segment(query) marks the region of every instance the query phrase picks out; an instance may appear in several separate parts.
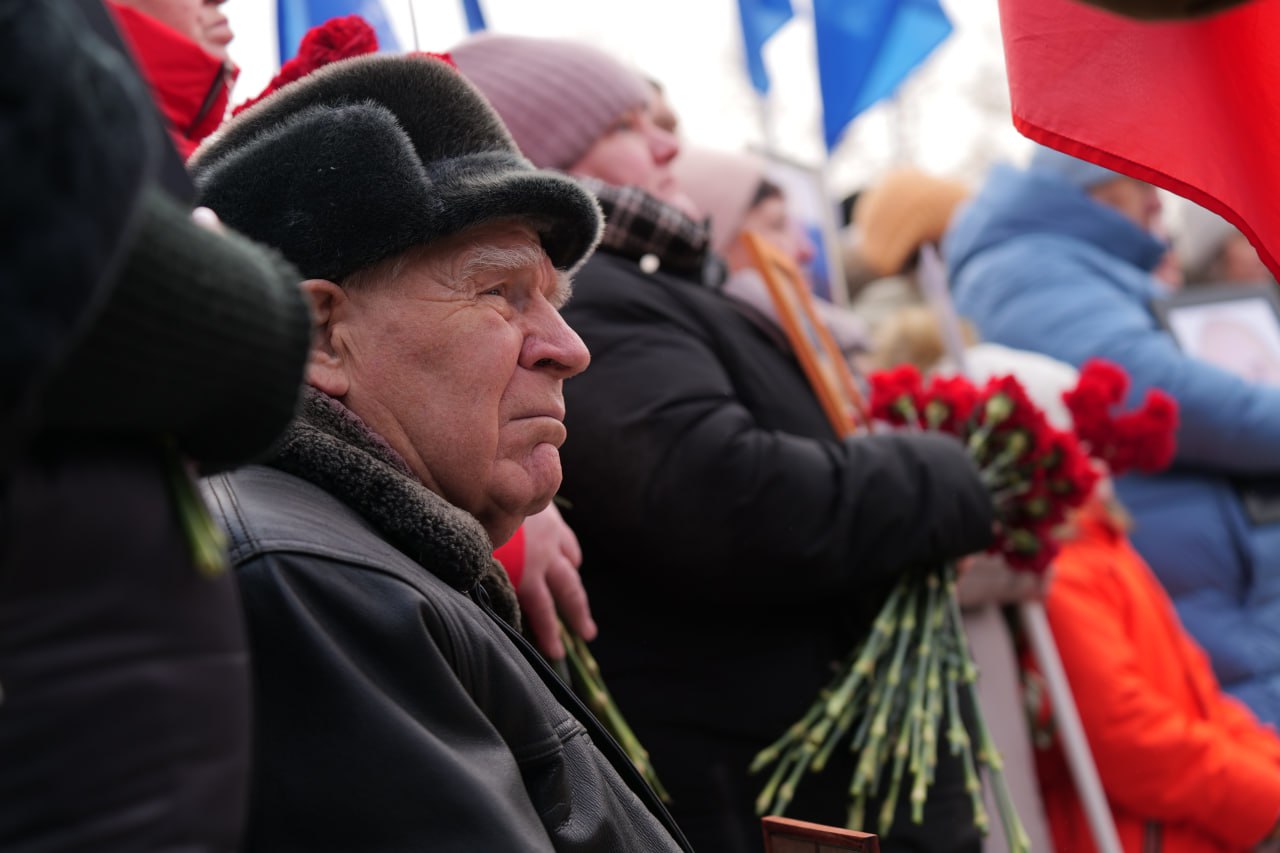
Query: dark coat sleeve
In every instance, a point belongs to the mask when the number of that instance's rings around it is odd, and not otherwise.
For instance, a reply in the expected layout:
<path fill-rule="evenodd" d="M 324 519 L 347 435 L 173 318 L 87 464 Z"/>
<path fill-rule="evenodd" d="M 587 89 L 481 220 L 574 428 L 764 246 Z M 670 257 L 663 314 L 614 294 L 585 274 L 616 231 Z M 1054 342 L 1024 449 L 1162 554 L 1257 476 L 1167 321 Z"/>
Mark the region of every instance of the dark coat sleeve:
<path fill-rule="evenodd" d="M 142 187 L 154 169 L 155 129 L 145 125 L 147 93 L 130 73 L 123 59 L 95 36 L 72 2 L 57 0 L 33 4 L 0 0 L 0 160 L 6 172 L 0 184 L 0 218 L 6 235 L 0 261 L 0 457 L 12 452 L 19 426 L 26 432 L 31 404 L 51 366 L 63 355 L 108 294 L 119 258 L 133 230 Z"/>
<path fill-rule="evenodd" d="M 254 789 L 247 849 L 309 852 L 421 850 L 469 852 L 484 850 L 560 851 L 671 850 L 676 846 L 598 754 L 584 730 L 553 698 L 489 618 L 464 600 L 445 607 L 392 575 L 313 557 L 269 554 L 243 565 L 239 573 L 254 658 L 257 722 Z"/>
<path fill-rule="evenodd" d="M 90 328 L 50 379 L 43 399 L 42 425 L 53 429 L 172 434 L 186 454 L 200 461 L 206 472 L 250 461 L 265 454 L 294 413 L 310 343 L 311 323 L 298 272 L 277 253 L 234 233 L 214 234 L 192 222 L 188 209 L 153 187 L 145 192 L 138 234 L 123 263 L 115 289 Z"/>
<path fill-rule="evenodd" d="M 570 303 L 566 315 L 594 353 L 591 367 L 567 386 L 569 439 L 562 451 L 574 525 L 608 529 L 644 548 L 660 548 L 668 558 L 653 559 L 647 570 L 696 594 L 731 582 L 740 596 L 811 598 L 852 589 L 871 578 L 883 578 L 910 565 L 933 563 L 981 550 L 990 540 L 994 509 L 971 461 L 957 442 L 937 435 L 876 435 L 839 440 L 801 435 L 760 425 L 751 406 L 785 405 L 788 396 L 815 407 L 797 371 L 773 395 L 778 399 L 747 401 L 715 349 L 723 344 L 662 299 L 638 297 Z M 757 397 L 771 389 L 747 383 Z M 773 369 L 766 359 L 758 370 Z"/>

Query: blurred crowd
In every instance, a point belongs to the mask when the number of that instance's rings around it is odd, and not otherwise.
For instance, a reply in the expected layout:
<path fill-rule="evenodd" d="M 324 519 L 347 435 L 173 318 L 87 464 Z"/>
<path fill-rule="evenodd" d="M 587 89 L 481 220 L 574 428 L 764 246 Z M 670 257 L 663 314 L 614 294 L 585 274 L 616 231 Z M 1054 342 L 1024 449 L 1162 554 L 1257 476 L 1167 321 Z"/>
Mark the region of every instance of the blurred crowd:
<path fill-rule="evenodd" d="M 1156 188 L 1048 148 L 992 169 L 978 187 L 904 165 L 846 197 L 835 243 L 806 231 L 779 164 L 756 151 L 711 149 L 683 137 L 662 82 L 578 41 L 479 33 L 440 55 L 379 53 L 371 29 L 354 16 L 316 28 L 265 93 L 232 111 L 231 30 L 217 0 L 0 0 L 0 148 L 9 171 L 0 193 L 4 376 L 0 398 L 0 851 L 762 851 L 752 758 L 802 715 L 907 570 L 963 559 L 960 596 L 988 717 L 1034 850 L 1095 850 L 1082 804 L 1016 618 L 1019 602 L 1043 601 L 1124 851 L 1278 851 L 1280 838 L 1280 313 L 1217 312 L 1183 335 L 1169 321 L 1171 305 L 1275 304 L 1275 282 L 1246 238 L 1225 220 L 1188 204 L 1168 223 Z M 965 448 L 944 434 L 883 430 L 838 436 L 808 381 L 752 245 L 758 239 L 800 269 L 843 270 L 815 313 L 856 377 L 897 365 L 1019 379 L 1039 406 L 1070 429 L 1061 398 L 1092 357 L 1124 368 L 1131 401 L 1158 387 L 1179 403 L 1176 460 L 1167 472 L 1108 477 L 1058 535 L 1063 548 L 1047 578 L 1028 578 L 991 555 L 993 502 Z M 961 759 L 942 749 L 921 823 L 903 795 L 880 850 L 966 853 L 1009 849 L 978 829 Z M 561 676 L 568 642 L 589 641 L 609 689 L 670 795 L 664 802 Z M 840 753 L 796 794 L 788 816 L 843 827 L 855 754 Z M 929 294 L 947 286 L 958 320 Z"/>

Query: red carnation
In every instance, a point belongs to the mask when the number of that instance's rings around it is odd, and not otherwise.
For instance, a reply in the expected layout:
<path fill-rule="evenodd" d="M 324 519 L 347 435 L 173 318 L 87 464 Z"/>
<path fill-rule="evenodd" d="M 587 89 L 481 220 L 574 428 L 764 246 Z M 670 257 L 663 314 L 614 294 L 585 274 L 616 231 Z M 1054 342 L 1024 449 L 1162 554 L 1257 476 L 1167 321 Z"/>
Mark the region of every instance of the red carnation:
<path fill-rule="evenodd" d="M 1158 389 L 1150 389 L 1147 394 L 1143 407 L 1139 410 L 1116 418 L 1117 432 L 1125 439 L 1124 443 L 1133 448 L 1131 458 L 1133 468 L 1149 472 L 1164 470 L 1172 461 L 1176 448 L 1175 435 L 1178 423 L 1178 409 L 1176 401 L 1168 394 Z"/>
<path fill-rule="evenodd" d="M 870 374 L 868 378 L 871 390 L 870 409 L 872 417 L 896 425 L 917 424 L 921 415 L 924 394 L 920 373 L 913 365 L 903 364 L 891 369 Z"/>
<path fill-rule="evenodd" d="M 332 18 L 309 30 L 303 37 L 296 56 L 285 63 L 281 69 L 260 94 L 236 107 L 233 111 L 234 116 L 286 85 L 295 81 L 332 62 L 377 51 L 379 47 L 375 30 L 359 14 Z"/>
<path fill-rule="evenodd" d="M 927 428 L 957 435 L 962 435 L 979 399 L 979 392 L 972 382 L 962 376 L 949 377 L 934 375 L 925 390 L 924 417 Z"/>
<path fill-rule="evenodd" d="M 1123 400 L 1129 385 L 1128 378 L 1120 367 L 1095 358 L 1084 365 L 1076 388 L 1063 394 L 1063 399 L 1072 415 L 1077 434 L 1093 456 L 1106 462 L 1113 473 L 1118 475 L 1132 469 L 1153 472 L 1166 468 L 1173 460 L 1177 422 L 1177 403 L 1169 395 L 1157 389 L 1149 390 L 1141 407 L 1133 412 L 1116 415 L 1111 410 Z"/>
<path fill-rule="evenodd" d="M 1045 427 L 1043 415 L 1030 399 L 1020 382 L 1010 374 L 989 379 L 981 394 L 985 402 L 983 424 L 1003 430 L 1025 430 L 1033 437 L 1037 437 Z"/>

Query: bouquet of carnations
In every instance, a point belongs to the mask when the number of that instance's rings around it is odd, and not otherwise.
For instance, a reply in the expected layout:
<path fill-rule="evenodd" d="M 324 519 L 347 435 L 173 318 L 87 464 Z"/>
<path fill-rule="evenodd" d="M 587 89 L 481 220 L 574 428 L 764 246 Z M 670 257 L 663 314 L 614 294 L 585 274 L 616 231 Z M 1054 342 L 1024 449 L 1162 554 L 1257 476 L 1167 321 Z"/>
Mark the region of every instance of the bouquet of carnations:
<path fill-rule="evenodd" d="M 885 602 L 868 635 L 800 720 L 754 758 L 752 772 L 774 767 L 756 802 L 760 814 L 784 814 L 806 772 L 820 772 L 841 743 L 858 757 L 850 784 L 849 828 L 867 829 L 866 804 L 873 796 L 882 802 L 875 826 L 881 834 L 890 830 L 901 790 L 909 796 L 912 820 L 921 823 L 941 741 L 962 763 L 977 825 L 985 832 L 990 824 L 982 799 L 979 764 L 987 769 L 1011 851 L 1026 850 L 1029 845 L 1005 783 L 1000 760 L 977 704 L 975 668 L 967 647 L 955 592 L 956 566 L 905 574 Z M 1099 476 L 1088 457 L 1155 470 L 1169 462 L 1177 407 L 1168 396 L 1153 390 L 1141 410 L 1113 417 L 1111 411 L 1127 390 L 1127 378 L 1118 367 L 1093 361 L 1083 369 L 1079 385 L 1063 397 L 1079 425 L 1079 434 L 1053 428 L 1013 376 L 995 377 L 980 387 L 962 377 L 934 377 L 926 384 L 915 367 L 905 366 L 870 375 L 870 417 L 900 428 L 952 433 L 967 448 L 992 496 L 998 521 L 993 548 L 1013 569 L 1044 573 L 1057 550 L 1052 531 L 1087 499 Z M 962 710 L 974 721 L 974 739 L 963 722 Z"/>

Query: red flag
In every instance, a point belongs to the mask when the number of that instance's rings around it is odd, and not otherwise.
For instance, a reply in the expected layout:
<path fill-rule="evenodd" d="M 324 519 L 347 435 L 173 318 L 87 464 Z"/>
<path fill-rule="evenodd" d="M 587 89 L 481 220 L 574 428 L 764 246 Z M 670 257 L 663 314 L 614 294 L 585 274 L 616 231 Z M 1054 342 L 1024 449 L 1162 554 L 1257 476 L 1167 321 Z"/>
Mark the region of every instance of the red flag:
<path fill-rule="evenodd" d="M 1217 15 L 1184 22 L 1138 22 L 1070 0 L 999 0 L 1015 128 L 1033 140 L 1172 191 L 1225 217 L 1247 236 L 1273 274 L 1280 278 L 1280 123 L 1280 0 L 1254 0 Z"/>

